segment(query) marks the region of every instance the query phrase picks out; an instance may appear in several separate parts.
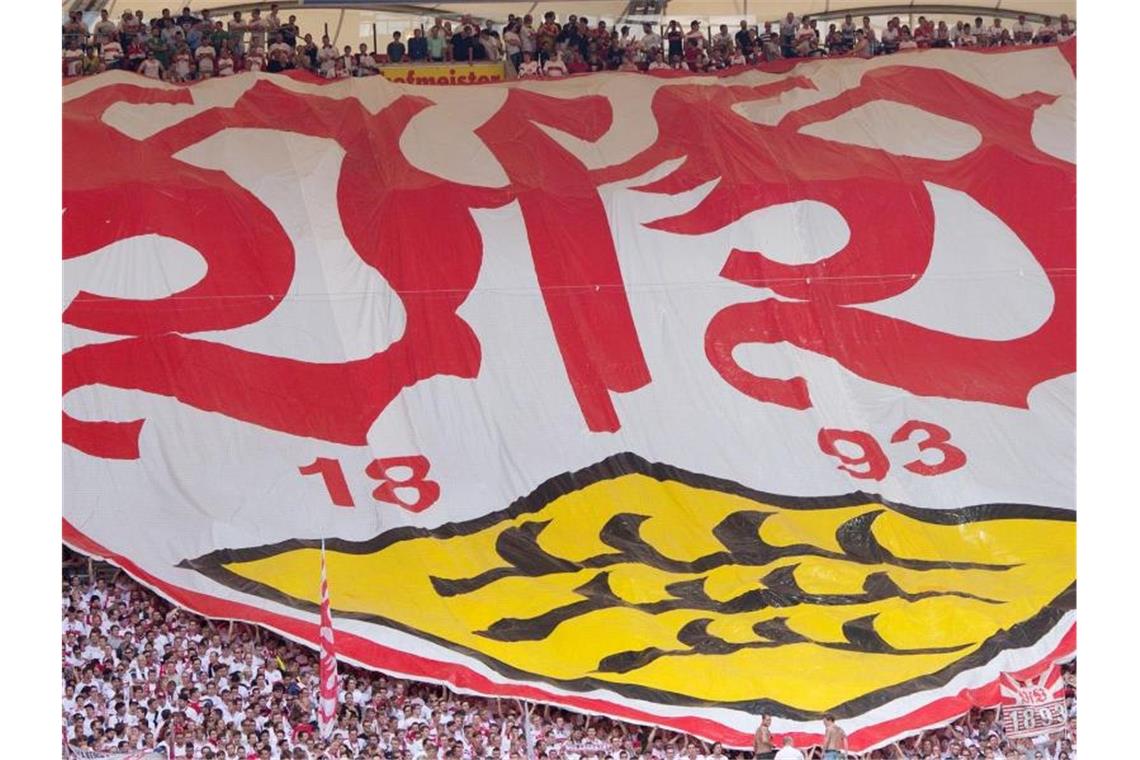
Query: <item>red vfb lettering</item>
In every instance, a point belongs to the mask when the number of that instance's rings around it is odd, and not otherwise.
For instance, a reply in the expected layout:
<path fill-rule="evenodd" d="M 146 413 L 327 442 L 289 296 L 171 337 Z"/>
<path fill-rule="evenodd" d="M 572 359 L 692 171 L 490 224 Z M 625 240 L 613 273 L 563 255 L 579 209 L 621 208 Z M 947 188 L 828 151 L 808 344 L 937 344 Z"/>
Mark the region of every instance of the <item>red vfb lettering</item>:
<path fill-rule="evenodd" d="M 650 377 L 633 320 L 605 210 L 594 182 L 582 163 L 537 126 L 542 123 L 586 140 L 597 141 L 611 125 L 612 117 L 608 101 L 600 96 L 584 97 L 572 102 L 512 88 L 503 107 L 477 131 L 511 178 L 511 189 L 519 201 L 526 225 L 537 278 L 572 389 L 590 430 L 613 432 L 621 427 L 609 393 L 633 391 L 649 383 Z"/>
<path fill-rule="evenodd" d="M 457 312 L 474 285 L 482 263 L 482 241 L 470 209 L 499 207 L 518 198 L 527 221 L 538 278 L 569 380 L 590 430 L 611 431 L 621 426 L 608 393 L 637 389 L 649 381 L 604 212 L 591 178 L 580 163 L 533 125 L 532 119 L 595 140 L 612 120 L 607 103 L 596 97 L 576 103 L 512 90 L 505 108 L 478 132 L 506 167 L 512 185 L 502 191 L 453 183 L 415 168 L 404 156 L 398 142 L 410 120 L 433 102 L 405 95 L 373 115 L 355 98 L 335 99 L 293 92 L 259 81 L 230 108 L 212 108 L 143 140 L 132 140 L 102 122 L 102 114 L 113 102 L 189 101 L 188 93 L 159 94 L 133 87 L 109 87 L 66 104 L 64 164 L 85 169 L 65 174 L 65 255 L 82 256 L 125 235 L 159 231 L 201 250 L 210 265 L 206 283 L 169 299 L 138 303 L 84 296 L 63 317 L 69 324 L 131 336 L 124 340 L 78 347 L 63 356 L 64 393 L 94 383 L 174 397 L 183 403 L 271 429 L 348 445 L 364 445 L 371 424 L 403 389 L 439 374 L 474 379 L 482 363 L 480 340 Z M 337 187 L 337 204 L 346 235 L 363 261 L 376 269 L 399 295 L 405 312 L 405 331 L 393 345 L 367 358 L 341 363 L 315 363 L 256 353 L 184 335 L 200 330 L 230 328 L 254 322 L 270 313 L 287 291 L 293 272 L 293 249 L 271 212 L 221 172 L 200 170 L 172 158 L 177 152 L 227 128 L 287 130 L 334 140 L 346 151 Z M 123 423 L 75 419 L 64 414 L 64 441 L 96 457 L 137 458 L 142 419 Z M 214 207 L 197 203 L 197 190 L 216 186 L 223 191 L 210 201 L 220 209 L 207 225 L 184 209 Z M 146 217 L 146 223 L 101 224 L 103 212 Z M 520 144 L 541 152 L 541 160 L 523 161 L 516 154 Z M 549 235 L 558 221 L 574 225 L 575 235 Z M 102 187 L 117 187 L 123 172 L 135 182 L 109 196 Z M 446 235 L 423 236 L 425 229 L 446 230 Z M 256 240 L 231 231 L 257 230 Z M 111 146 L 92 156 L 90 144 Z M 351 388 L 353 393 L 329 393 L 330 388 Z"/>
<path fill-rule="evenodd" d="M 670 159 L 686 158 L 673 173 L 636 190 L 674 195 L 715 179 L 716 187 L 690 211 L 651 223 L 649 227 L 684 235 L 710 234 L 756 209 L 781 203 L 810 200 L 829 204 L 844 217 L 850 232 L 848 243 L 832 256 L 808 264 L 785 264 L 757 251 L 731 250 L 720 276 L 753 287 L 768 289 L 785 298 L 732 305 L 715 314 L 706 328 L 706 358 L 728 384 L 759 401 L 803 409 L 812 405 L 807 378 L 761 378 L 739 366 L 732 355 L 736 346 L 747 343 L 784 343 L 834 359 L 857 375 L 919 395 L 988 402 L 1023 408 L 1034 385 L 1075 370 L 1075 222 L 1072 212 L 1075 195 L 1075 166 L 1038 150 L 1030 134 L 1036 109 L 1057 99 L 1037 93 L 1006 100 L 944 71 L 899 65 L 865 72 L 858 86 L 835 97 L 788 114 L 775 126 L 751 122 L 733 109 L 738 104 L 770 98 L 791 87 L 814 87 L 809 81 L 790 78 L 773 86 L 663 86 L 653 98 L 658 134 L 655 144 L 625 165 L 599 172 L 602 182 L 638 175 Z M 856 308 L 909 290 L 927 268 L 932 247 L 934 216 L 926 181 L 965 192 L 1008 225 L 1036 256 L 1055 293 L 1053 312 L 1039 330 L 1012 340 L 980 340 L 946 333 Z M 981 135 L 981 146 L 957 162 L 915 158 L 802 134 L 802 127 L 836 118 L 871 101 L 895 101 L 973 126 Z M 986 172 L 963 170 L 961 161 L 975 161 L 985 155 Z M 702 161 L 693 157 L 718 155 L 747 156 L 748 160 Z M 949 99 L 941 95 L 949 90 L 969 96 Z"/>

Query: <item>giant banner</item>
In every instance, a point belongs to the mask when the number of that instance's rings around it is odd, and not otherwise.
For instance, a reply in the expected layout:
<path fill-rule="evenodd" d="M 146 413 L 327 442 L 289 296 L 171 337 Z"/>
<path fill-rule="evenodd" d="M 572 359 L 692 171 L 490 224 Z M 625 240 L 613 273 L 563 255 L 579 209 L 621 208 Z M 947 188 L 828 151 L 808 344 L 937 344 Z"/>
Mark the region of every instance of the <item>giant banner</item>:
<path fill-rule="evenodd" d="M 460 88 L 406 85 L 377 78 L 325 83 L 254 73 L 179 88 L 116 72 L 64 87 L 64 541 L 112 561 L 175 602 L 205 615 L 251 621 L 316 647 L 322 539 L 339 654 L 349 661 L 475 693 L 520 697 L 692 732 L 734 746 L 748 746 L 761 714 L 802 743 L 819 737 L 821 715 L 834 713 L 860 750 L 1000 700 L 1000 674 L 1029 678 L 1075 652 L 1074 475 L 1075 291 L 1075 44 L 1011 52 L 932 51 L 865 60 L 815 61 L 718 77 L 615 74 Z"/>

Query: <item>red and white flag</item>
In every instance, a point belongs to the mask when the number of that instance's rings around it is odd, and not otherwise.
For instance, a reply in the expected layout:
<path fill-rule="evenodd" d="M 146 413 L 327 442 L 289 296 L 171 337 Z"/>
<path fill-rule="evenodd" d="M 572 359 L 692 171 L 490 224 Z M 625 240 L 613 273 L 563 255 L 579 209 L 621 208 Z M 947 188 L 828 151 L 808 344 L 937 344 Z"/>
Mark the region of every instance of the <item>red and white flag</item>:
<path fill-rule="evenodd" d="M 318 712 L 319 734 L 325 738 L 330 736 L 335 726 L 338 691 L 338 678 L 337 663 L 334 645 L 334 636 L 329 596 L 324 545 L 322 540 L 321 553 L 320 592 L 320 663 L 319 667 L 320 681 Z"/>
<path fill-rule="evenodd" d="M 1002 720 L 1006 736 L 1010 738 L 1025 738 L 1048 733 L 1064 728 L 1067 720 L 1067 712 L 1065 702 L 1065 686 L 1060 669 L 1055 665 L 1027 682 L 1021 682 L 1006 674 L 1001 675 L 1000 685 L 1002 700 Z"/>

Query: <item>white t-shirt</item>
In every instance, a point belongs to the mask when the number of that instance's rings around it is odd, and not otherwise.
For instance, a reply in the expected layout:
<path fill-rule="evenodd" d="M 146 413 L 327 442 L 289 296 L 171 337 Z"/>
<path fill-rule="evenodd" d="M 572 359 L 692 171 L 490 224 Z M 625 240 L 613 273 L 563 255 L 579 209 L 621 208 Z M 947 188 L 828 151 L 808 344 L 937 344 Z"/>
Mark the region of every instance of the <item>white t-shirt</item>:
<path fill-rule="evenodd" d="M 559 59 L 552 59 L 547 61 L 544 67 L 544 72 L 546 76 L 555 77 L 561 77 L 567 75 L 567 69 L 565 63 Z"/>
<path fill-rule="evenodd" d="M 250 36 L 250 43 L 251 47 L 260 47 L 264 46 L 268 25 L 265 20 L 260 18 L 251 20 L 247 26 Z"/>
<path fill-rule="evenodd" d="M 97 22 L 94 27 L 94 32 L 97 42 L 105 42 L 111 39 L 116 33 L 116 27 L 115 23 L 109 20 Z"/>
<path fill-rule="evenodd" d="M 143 73 L 143 76 L 148 76 L 152 79 L 158 79 L 158 75 L 162 70 L 162 62 L 156 58 L 147 58 L 144 62 L 139 65 L 139 72 Z"/>
<path fill-rule="evenodd" d="M 187 52 L 176 53 L 173 59 L 174 69 L 177 74 L 182 77 L 188 76 L 190 72 L 190 54 Z"/>
<path fill-rule="evenodd" d="M 212 46 L 208 45 L 202 45 L 196 51 L 196 56 L 200 73 L 212 73 L 214 70 L 214 60 L 215 52 Z"/>
<path fill-rule="evenodd" d="M 799 750 L 790 746 L 784 746 L 775 754 L 775 760 L 805 760 L 803 753 Z"/>
<path fill-rule="evenodd" d="M 104 63 L 112 64 L 123 57 L 123 46 L 118 42 L 103 42 L 103 57 Z"/>
<path fill-rule="evenodd" d="M 63 57 L 65 64 L 66 71 L 68 76 L 79 76 L 82 72 L 83 58 L 84 54 L 83 51 L 77 49 L 71 50 L 63 50 Z"/>
<path fill-rule="evenodd" d="M 538 62 L 534 60 L 521 62 L 519 68 L 519 76 L 536 76 L 538 73 Z"/>
<path fill-rule="evenodd" d="M 72 631 L 76 631 L 85 636 L 90 633 L 90 626 L 81 620 L 75 619 L 77 620 L 65 620 L 63 627 L 65 632 Z"/>

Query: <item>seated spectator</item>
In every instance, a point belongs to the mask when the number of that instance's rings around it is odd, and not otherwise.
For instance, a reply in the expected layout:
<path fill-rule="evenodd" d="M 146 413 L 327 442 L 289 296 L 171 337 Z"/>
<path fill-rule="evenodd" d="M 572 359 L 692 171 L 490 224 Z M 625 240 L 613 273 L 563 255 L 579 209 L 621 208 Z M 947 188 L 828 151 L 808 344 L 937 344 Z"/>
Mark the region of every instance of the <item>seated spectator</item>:
<path fill-rule="evenodd" d="M 236 62 L 230 49 L 228 40 L 223 44 L 217 58 L 218 77 L 226 77 L 234 75 L 236 66 Z"/>
<path fill-rule="evenodd" d="M 931 39 L 931 47 L 936 48 L 949 48 L 951 45 L 951 35 L 950 30 L 947 26 L 945 21 L 939 21 L 936 29 L 935 29 Z"/>
<path fill-rule="evenodd" d="M 267 52 L 267 66 L 266 70 L 272 73 L 277 73 L 293 67 L 293 48 L 284 42 L 280 33 L 275 31 L 270 33 L 271 43 Z"/>
<path fill-rule="evenodd" d="M 672 67 L 665 61 L 663 52 L 659 49 L 655 53 L 653 60 L 648 65 L 648 70 L 668 70 Z"/>
<path fill-rule="evenodd" d="M 561 54 L 558 50 L 554 50 L 550 57 L 543 66 L 543 76 L 555 78 L 566 76 L 568 72 L 566 64 L 562 60 Z"/>
<path fill-rule="evenodd" d="M 869 59 L 874 55 L 871 41 L 867 36 L 865 30 L 861 28 L 856 31 L 856 41 L 854 47 L 849 55 L 860 58 Z"/>
<path fill-rule="evenodd" d="M 193 69 L 193 61 L 189 47 L 185 44 L 181 44 L 176 49 L 172 57 L 172 65 L 169 74 L 169 81 L 176 83 L 184 83 L 192 80 Z"/>
<path fill-rule="evenodd" d="M 743 50 L 735 47 L 728 61 L 728 65 L 731 67 L 736 67 L 745 66 L 747 63 L 747 58 Z"/>
<path fill-rule="evenodd" d="M 1013 40 L 1016 45 L 1028 45 L 1032 43 L 1034 36 L 1034 28 L 1027 22 L 1025 14 L 1020 14 L 1017 21 L 1012 27 Z"/>
<path fill-rule="evenodd" d="M 266 69 L 267 62 L 264 49 L 260 46 L 255 46 L 251 43 L 249 51 L 245 58 L 245 69 L 250 72 L 258 73 Z"/>
<path fill-rule="evenodd" d="M 956 42 L 956 46 L 960 48 L 969 48 L 976 47 L 978 43 L 970 24 L 965 24 Z"/>
<path fill-rule="evenodd" d="M 387 54 L 388 62 L 393 63 L 399 63 L 403 62 L 406 51 L 405 46 L 401 40 L 401 34 L 398 30 L 393 33 L 393 40 L 387 45 Z"/>
<path fill-rule="evenodd" d="M 1044 16 L 1042 26 L 1037 30 L 1036 42 L 1040 44 L 1048 44 L 1056 41 L 1057 37 L 1057 31 L 1050 16 Z"/>
<path fill-rule="evenodd" d="M 989 33 L 981 17 L 976 17 L 971 28 L 975 37 L 976 45 L 980 47 L 988 47 L 990 43 Z"/>
<path fill-rule="evenodd" d="M 1000 46 L 1012 43 L 1007 29 L 1003 27 L 1001 18 L 995 17 L 992 24 L 987 31 L 990 46 Z"/>
<path fill-rule="evenodd" d="M 216 54 L 212 45 L 208 44 L 204 44 L 199 46 L 195 53 L 196 64 L 199 79 L 208 79 L 213 77 L 216 72 Z"/>
<path fill-rule="evenodd" d="M 117 37 L 113 37 L 103 44 L 101 50 L 101 54 L 104 70 L 119 69 L 123 67 L 124 52 L 122 46 Z"/>
<path fill-rule="evenodd" d="M 900 29 L 899 36 L 898 51 L 918 49 L 918 45 L 911 34 L 909 27 L 904 24 Z"/>
<path fill-rule="evenodd" d="M 707 59 L 698 40 L 690 37 L 686 41 L 684 57 L 685 63 L 688 69 L 693 72 L 698 72 L 707 70 Z"/>
<path fill-rule="evenodd" d="M 83 73 L 83 51 L 79 46 L 79 40 L 73 37 L 67 40 L 64 49 L 64 76 L 81 76 Z"/>
<path fill-rule="evenodd" d="M 933 39 L 935 27 L 932 21 L 928 20 L 925 16 L 919 16 L 918 21 L 912 34 L 913 39 L 916 43 L 917 47 L 922 48 L 930 47 Z"/>
<path fill-rule="evenodd" d="M 590 68 L 579 52 L 576 47 L 571 47 L 566 50 L 565 54 L 559 53 L 561 60 L 565 65 L 566 74 L 579 74 L 589 72 Z"/>
<path fill-rule="evenodd" d="M 540 75 L 538 62 L 534 58 L 532 53 L 525 50 L 522 54 L 522 58 L 518 68 L 518 74 L 520 79 L 529 78 L 534 78 Z"/>
<path fill-rule="evenodd" d="M 1060 21 L 1056 36 L 1058 42 L 1062 42 L 1066 41 L 1072 37 L 1075 33 L 1075 26 L 1070 20 L 1067 14 L 1063 13 L 1060 16 Z"/>
<path fill-rule="evenodd" d="M 354 75 L 358 77 L 375 75 L 379 73 L 379 66 L 372 54 L 369 54 L 366 42 L 359 45 L 359 51 L 355 58 L 356 65 Z"/>
<path fill-rule="evenodd" d="M 899 49 L 900 30 L 895 19 L 891 19 L 883 31 L 880 39 L 881 45 L 881 52 L 884 54 L 891 54 L 895 52 Z"/>
<path fill-rule="evenodd" d="M 148 50 L 145 58 L 141 63 L 139 69 L 139 73 L 146 77 L 154 79 L 162 79 L 166 68 L 156 56 L 153 50 Z"/>

